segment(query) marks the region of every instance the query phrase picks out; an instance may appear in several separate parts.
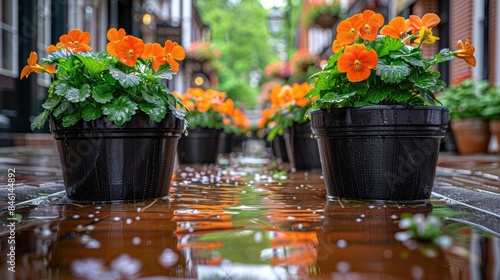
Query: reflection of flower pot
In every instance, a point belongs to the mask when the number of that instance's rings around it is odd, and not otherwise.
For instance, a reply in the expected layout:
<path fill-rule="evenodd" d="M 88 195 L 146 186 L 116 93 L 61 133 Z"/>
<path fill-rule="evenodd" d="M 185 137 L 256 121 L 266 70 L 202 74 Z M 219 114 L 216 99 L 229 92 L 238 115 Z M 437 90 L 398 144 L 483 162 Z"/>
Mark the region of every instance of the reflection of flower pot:
<path fill-rule="evenodd" d="M 272 146 L 272 150 L 275 157 L 280 159 L 284 162 L 288 162 L 289 160 L 288 156 L 284 137 L 281 135 L 276 135 L 276 137 L 272 140 L 271 144 Z"/>
<path fill-rule="evenodd" d="M 222 132 L 220 136 L 220 139 L 218 147 L 218 153 L 225 154 L 231 153 L 242 149 L 244 140 L 244 137 L 240 135 L 236 135 L 232 133 L 226 133 Z"/>
<path fill-rule="evenodd" d="M 144 114 L 137 114 L 132 117 L 131 121 L 122 126 L 117 126 L 104 118 L 88 122 L 82 121 L 68 128 L 62 127 L 61 122 L 51 117 L 51 130 L 56 140 L 63 172 L 63 176 L 67 194 L 70 199 L 80 201 L 102 201 L 151 199 L 168 195 L 169 188 L 173 169 L 177 142 L 183 130 L 183 121 L 170 114 L 161 122 L 150 121 L 148 116 Z"/>
<path fill-rule="evenodd" d="M 448 120 L 448 108 L 437 106 L 415 106 L 410 108 L 402 106 L 366 106 L 362 107 L 312 111 L 312 128 L 319 145 L 322 168 L 329 197 L 338 197 L 352 199 L 387 200 L 399 201 L 422 200 L 429 200 L 433 184 L 439 151 L 440 140 L 444 135 Z"/>
<path fill-rule="evenodd" d="M 325 29 L 333 27 L 336 22 L 338 19 L 338 17 L 327 14 L 321 14 L 315 19 L 314 23 Z"/>
<path fill-rule="evenodd" d="M 321 169 L 321 163 L 319 154 L 318 143 L 312 136 L 311 126 L 311 122 L 306 122 L 302 124 L 296 124 L 285 130 L 284 135 L 287 153 L 291 168 L 298 170 L 310 170 Z"/>
<path fill-rule="evenodd" d="M 214 163 L 217 161 L 218 153 L 218 147 L 220 139 L 221 130 L 217 129 L 200 127 L 197 127 L 193 130 L 188 130 L 187 135 L 182 136 L 179 140 L 177 153 L 180 164 L 190 164 L 197 163 L 201 164 L 208 163 Z"/>
<path fill-rule="evenodd" d="M 491 134 L 495 135 L 496 136 L 497 144 L 498 142 L 497 146 L 500 146 L 500 120 L 490 120 L 489 123 L 489 127 Z M 498 148 L 498 152 L 500 153 L 500 148 Z"/>
<path fill-rule="evenodd" d="M 323 213 L 323 227 L 317 234 L 317 263 L 323 275 L 327 275 L 332 279 L 342 278 L 365 279 L 412 279 L 412 267 L 420 267 L 425 278 L 432 279 L 447 279 L 449 275 L 449 268 L 446 264 L 445 253 L 439 248 L 433 245 L 432 249 L 437 253 L 434 257 L 425 256 L 418 248 L 409 248 L 401 242 L 395 239 L 395 234 L 400 231 L 398 224 L 401 214 L 406 213 L 414 214 L 418 213 L 429 214 L 433 208 L 431 204 L 425 204 L 406 206 L 393 204 L 351 203 L 342 203 L 328 202 Z"/>
<path fill-rule="evenodd" d="M 489 130 L 488 125 L 488 121 L 483 119 L 459 119 L 451 121 L 451 126 L 458 149 L 460 154 L 486 153 L 488 150 L 489 141 L 491 136 Z"/>

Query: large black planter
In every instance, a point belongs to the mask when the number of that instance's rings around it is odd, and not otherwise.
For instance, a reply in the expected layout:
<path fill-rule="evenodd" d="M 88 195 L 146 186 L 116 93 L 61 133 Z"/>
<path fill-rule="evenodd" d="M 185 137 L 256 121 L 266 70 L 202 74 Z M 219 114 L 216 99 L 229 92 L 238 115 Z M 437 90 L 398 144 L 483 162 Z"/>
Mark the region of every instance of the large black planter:
<path fill-rule="evenodd" d="M 289 160 L 284 137 L 281 135 L 276 135 L 271 142 L 271 146 L 273 154 L 275 158 L 280 159 L 284 162 L 289 162 Z"/>
<path fill-rule="evenodd" d="M 440 106 L 366 106 L 355 108 L 345 108 L 326 110 L 317 110 L 312 113 L 312 129 L 318 142 L 321 159 L 321 164 L 329 198 L 337 197 L 341 198 L 354 199 L 401 201 L 414 201 L 429 200 L 434 180 L 440 145 L 440 139 L 444 137 L 448 122 L 448 109 Z"/>
<path fill-rule="evenodd" d="M 321 170 L 321 164 L 317 141 L 312 137 L 311 122 L 308 121 L 302 124 L 296 124 L 285 130 L 284 137 L 289 160 L 292 171 L 297 170 Z"/>
<path fill-rule="evenodd" d="M 219 144 L 221 136 L 221 129 L 207 128 L 197 126 L 194 130 L 188 130 L 187 134 L 182 136 L 178 144 L 178 152 L 177 152 L 179 163 L 184 164 L 196 164 L 215 163 L 217 160 L 219 152 Z"/>
<path fill-rule="evenodd" d="M 164 120 L 158 123 L 150 120 L 146 114 L 137 114 L 132 117 L 131 121 L 122 126 L 117 126 L 103 117 L 89 122 L 81 121 L 73 126 L 66 128 L 62 126 L 60 121 L 50 118 L 50 128 L 56 141 L 63 173 L 63 177 L 67 195 L 69 199 L 79 201 L 116 201 L 143 200 L 161 197 L 168 195 L 174 165 L 177 142 L 184 128 L 184 120 L 176 118 L 173 114 L 168 114 Z"/>

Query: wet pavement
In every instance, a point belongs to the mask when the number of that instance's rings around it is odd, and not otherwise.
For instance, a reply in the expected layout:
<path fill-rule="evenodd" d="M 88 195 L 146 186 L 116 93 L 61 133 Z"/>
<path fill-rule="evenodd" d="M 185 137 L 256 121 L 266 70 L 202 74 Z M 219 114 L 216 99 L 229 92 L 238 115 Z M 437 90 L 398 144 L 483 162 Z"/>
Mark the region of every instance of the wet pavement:
<path fill-rule="evenodd" d="M 223 157 L 218 165 L 177 166 L 169 197 L 143 202 L 81 204 L 65 199 L 56 149 L 50 147 L 20 147 L 0 149 L 0 243 L 0 279 L 500 279 L 500 155 L 461 156 L 441 153 L 432 198 L 428 203 L 412 205 L 341 200 L 328 201 L 321 173 L 300 171 L 277 177 L 276 172 L 288 167 L 268 158 L 250 158 L 240 154 Z M 443 224 L 433 224 L 428 232 L 439 231 L 440 242 L 408 237 L 403 228 L 405 213 L 430 215 Z M 15 221 L 8 211 L 8 169 L 15 169 Z"/>

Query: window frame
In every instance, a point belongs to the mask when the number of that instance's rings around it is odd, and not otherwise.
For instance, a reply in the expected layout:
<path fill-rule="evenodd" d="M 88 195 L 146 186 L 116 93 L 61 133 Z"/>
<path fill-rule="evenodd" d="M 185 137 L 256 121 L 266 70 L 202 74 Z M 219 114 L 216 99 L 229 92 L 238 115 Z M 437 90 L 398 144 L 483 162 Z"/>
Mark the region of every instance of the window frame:
<path fill-rule="evenodd" d="M 12 6 L 10 12 L 12 16 L 12 21 L 11 26 L 9 23 L 5 23 L 3 18 L 1 18 L 3 13 L 2 12 L 5 2 L 11 0 L 0 0 L 0 35 L 0 53 L 6 53 L 3 47 L 3 33 L 12 34 L 12 40 L 10 46 L 12 50 L 11 62 L 12 64 L 12 69 L 7 69 L 3 68 L 3 65 L 0 65 L 0 75 L 3 75 L 11 77 L 15 77 L 19 76 L 19 62 L 18 60 L 19 54 L 18 23 L 19 22 L 18 17 L 19 6 L 18 1 L 12 1 L 10 2 Z"/>

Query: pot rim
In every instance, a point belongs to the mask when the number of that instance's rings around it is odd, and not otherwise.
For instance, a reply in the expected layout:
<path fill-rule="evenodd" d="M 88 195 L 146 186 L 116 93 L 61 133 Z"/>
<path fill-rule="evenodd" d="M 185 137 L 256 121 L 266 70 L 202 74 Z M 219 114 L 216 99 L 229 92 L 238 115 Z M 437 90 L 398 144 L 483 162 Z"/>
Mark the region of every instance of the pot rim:
<path fill-rule="evenodd" d="M 339 111 L 355 111 L 372 110 L 376 109 L 387 110 L 433 110 L 450 111 L 447 107 L 440 105 L 402 105 L 396 104 L 398 105 L 368 105 L 351 107 L 331 108 L 325 108 L 313 110 L 311 111 L 311 115 L 326 111 L 327 112 L 334 110 Z"/>

